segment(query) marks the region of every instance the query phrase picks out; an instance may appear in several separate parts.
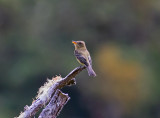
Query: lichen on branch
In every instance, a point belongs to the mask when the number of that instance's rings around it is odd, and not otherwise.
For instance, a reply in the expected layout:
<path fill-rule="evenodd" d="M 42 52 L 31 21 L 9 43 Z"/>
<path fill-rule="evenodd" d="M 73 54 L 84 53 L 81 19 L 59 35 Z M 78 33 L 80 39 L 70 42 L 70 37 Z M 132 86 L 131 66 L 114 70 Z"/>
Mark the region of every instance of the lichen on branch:
<path fill-rule="evenodd" d="M 40 109 L 48 103 L 49 103 L 46 108 L 43 109 L 39 117 L 40 118 L 56 118 L 59 113 L 64 106 L 70 98 L 68 95 L 61 92 L 60 89 L 64 87 L 70 85 L 68 86 L 74 85 L 76 84 L 75 77 L 78 74 L 87 67 L 83 66 L 80 66 L 71 71 L 65 78 L 63 78 L 60 76 L 55 76 L 57 77 L 50 79 L 52 80 L 47 79 L 47 81 L 43 86 L 39 88 L 38 95 L 37 95 L 35 100 L 33 100 L 32 104 L 29 106 L 26 105 L 24 108 L 24 112 L 23 112 L 17 117 L 15 118 L 30 118 L 36 114 Z M 50 107 L 54 105 L 49 105 L 53 103 L 53 101 L 55 101 L 54 103 L 59 105 L 56 107 Z M 49 107 L 50 111 L 51 112 L 45 112 Z M 53 115 L 53 117 L 50 116 Z M 44 116 L 46 117 L 41 117 Z"/>

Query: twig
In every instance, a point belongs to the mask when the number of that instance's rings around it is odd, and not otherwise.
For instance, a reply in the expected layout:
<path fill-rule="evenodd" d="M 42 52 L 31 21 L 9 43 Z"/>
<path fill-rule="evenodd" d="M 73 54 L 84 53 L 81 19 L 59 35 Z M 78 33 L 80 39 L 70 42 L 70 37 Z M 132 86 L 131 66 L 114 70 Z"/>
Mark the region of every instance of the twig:
<path fill-rule="evenodd" d="M 37 99 L 33 102 L 31 106 L 25 106 L 24 111 L 25 112 L 21 113 L 19 117 L 16 118 L 30 118 L 36 114 L 39 110 L 41 108 L 50 101 L 53 96 L 54 98 L 56 94 L 54 93 L 58 90 L 56 89 L 60 89 L 64 87 L 65 86 L 75 84 L 75 76 L 80 73 L 80 72 L 86 68 L 85 66 L 81 66 L 79 67 L 78 67 L 73 70 L 64 78 L 58 77 L 60 78 L 53 78 L 53 83 L 49 88 L 45 87 L 48 85 L 44 85 L 46 90 L 41 93 L 41 91 L 39 94 Z M 50 81 L 49 85 L 51 83 Z M 62 107 L 61 110 L 63 107 L 62 105 Z M 45 117 L 48 118 L 50 117 Z M 54 118 L 53 116 L 52 118 Z M 44 87 L 43 88 L 44 90 Z"/>

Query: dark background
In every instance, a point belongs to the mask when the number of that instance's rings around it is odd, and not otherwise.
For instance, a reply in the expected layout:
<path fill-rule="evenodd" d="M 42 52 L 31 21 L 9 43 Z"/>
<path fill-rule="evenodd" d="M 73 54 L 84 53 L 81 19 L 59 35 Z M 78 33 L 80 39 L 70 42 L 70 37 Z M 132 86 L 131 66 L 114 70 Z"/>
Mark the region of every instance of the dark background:
<path fill-rule="evenodd" d="M 81 73 L 77 76 L 77 86 L 66 87 L 62 90 L 70 95 L 71 99 L 61 112 L 59 118 L 160 118 L 160 32 L 160 0 L 0 0 L 0 118 L 12 118 L 19 115 L 20 111 L 23 111 L 24 105 L 30 105 L 33 99 L 36 95 L 39 87 L 43 85 L 46 79 L 60 74 L 63 78 L 72 70 L 79 65 L 73 54 L 74 47 L 71 40 L 84 40 L 91 54 L 93 62 L 93 67 L 98 76 L 94 78 L 89 77 L 86 70 Z"/>

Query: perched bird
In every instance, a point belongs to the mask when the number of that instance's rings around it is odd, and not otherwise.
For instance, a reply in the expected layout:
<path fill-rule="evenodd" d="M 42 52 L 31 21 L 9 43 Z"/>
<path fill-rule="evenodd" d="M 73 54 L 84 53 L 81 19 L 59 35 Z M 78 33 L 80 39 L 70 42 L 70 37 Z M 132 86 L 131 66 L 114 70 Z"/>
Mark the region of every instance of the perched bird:
<path fill-rule="evenodd" d="M 77 60 L 81 65 L 85 65 L 87 69 L 89 77 L 90 76 L 91 76 L 95 77 L 96 75 L 96 74 L 92 68 L 92 60 L 90 56 L 90 54 L 87 49 L 84 41 L 72 41 L 73 45 L 74 43 L 75 49 L 74 54 L 77 59 Z"/>

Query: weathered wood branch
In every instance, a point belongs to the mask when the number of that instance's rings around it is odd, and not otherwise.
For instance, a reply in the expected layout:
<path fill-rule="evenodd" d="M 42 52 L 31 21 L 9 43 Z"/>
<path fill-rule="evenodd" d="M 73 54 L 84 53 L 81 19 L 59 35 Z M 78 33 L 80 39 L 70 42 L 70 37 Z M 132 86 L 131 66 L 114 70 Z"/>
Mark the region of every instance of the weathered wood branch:
<path fill-rule="evenodd" d="M 43 110 L 40 114 L 38 118 L 56 118 L 64 106 L 68 101 L 70 98 L 67 94 L 62 93 L 60 90 L 56 90 L 55 94 L 54 95 L 47 106 Z"/>
<path fill-rule="evenodd" d="M 52 101 L 55 101 L 55 98 L 57 98 L 57 88 L 60 93 L 59 89 L 63 88 L 63 87 L 68 85 L 72 85 L 76 83 L 75 80 L 75 76 L 80 73 L 80 72 L 86 68 L 85 66 L 82 66 L 78 67 L 73 70 L 64 78 L 62 78 L 58 76 L 59 77 L 52 78 L 52 80 L 48 80 L 48 81 L 45 85 L 41 87 L 38 93 L 37 99 L 30 105 L 32 106 L 25 106 L 23 114 L 22 112 L 19 117 L 16 118 L 30 118 L 36 114 L 39 110 L 41 108 L 49 102 L 50 102 L 49 104 L 52 104 Z M 65 102 L 62 102 L 62 106 L 60 108 L 62 109 L 63 107 L 68 100 L 64 103 Z M 45 118 L 56 118 L 56 116 L 50 117 L 49 117 L 49 113 L 48 116 L 48 117 L 46 116 Z M 62 96 L 59 94 L 60 95 L 58 100 L 62 100 L 61 98 Z M 42 111 L 41 115 L 39 116 L 41 118 L 41 117 L 44 112 Z M 54 109 L 58 111 L 56 114 L 58 115 L 59 111 L 56 109 Z M 61 94 L 65 95 L 62 93 L 61 93 Z M 63 95 L 64 99 L 65 97 Z M 50 99 L 54 98 L 53 99 L 53 100 Z M 50 105 L 48 105 L 49 108 Z M 45 108 L 44 111 L 46 111 Z M 54 112 L 56 111 L 51 111 Z M 51 109 L 53 109 L 52 107 Z M 66 98 L 67 100 L 67 97 Z"/>

